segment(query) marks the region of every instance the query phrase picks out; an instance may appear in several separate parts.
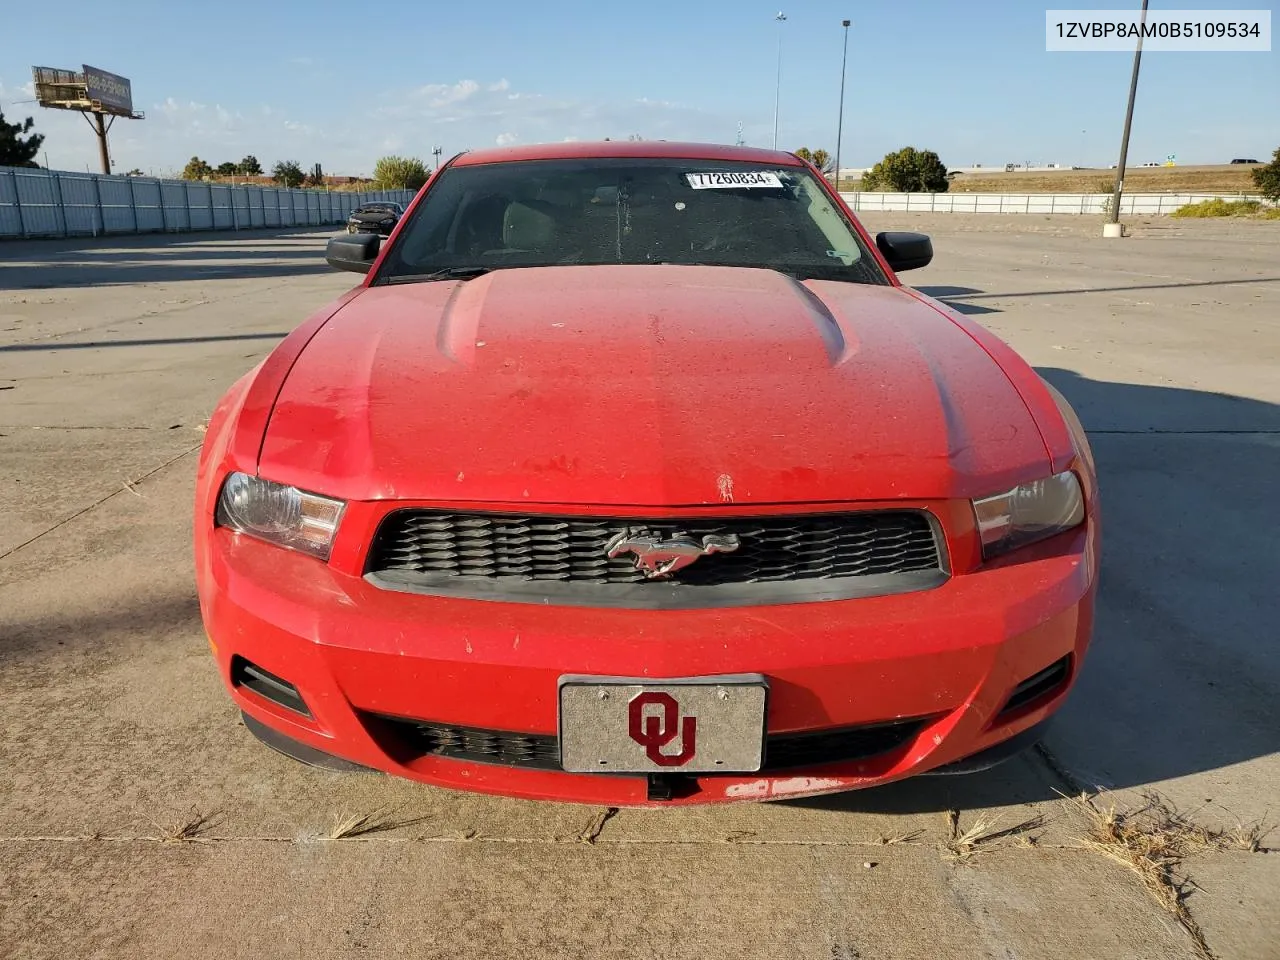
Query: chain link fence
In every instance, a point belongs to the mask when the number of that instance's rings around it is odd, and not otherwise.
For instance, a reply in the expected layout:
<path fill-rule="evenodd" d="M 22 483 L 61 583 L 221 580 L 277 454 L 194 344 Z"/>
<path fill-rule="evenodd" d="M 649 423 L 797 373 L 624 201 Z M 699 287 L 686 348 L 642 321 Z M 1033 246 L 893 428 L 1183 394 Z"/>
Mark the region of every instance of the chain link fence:
<path fill-rule="evenodd" d="M 66 237 L 210 230 L 228 230 L 333 224 L 344 222 L 354 208 L 365 202 L 383 200 L 407 204 L 415 194 L 408 190 L 340 192 L 79 173 L 26 168 L 0 167 L 0 238 Z"/>

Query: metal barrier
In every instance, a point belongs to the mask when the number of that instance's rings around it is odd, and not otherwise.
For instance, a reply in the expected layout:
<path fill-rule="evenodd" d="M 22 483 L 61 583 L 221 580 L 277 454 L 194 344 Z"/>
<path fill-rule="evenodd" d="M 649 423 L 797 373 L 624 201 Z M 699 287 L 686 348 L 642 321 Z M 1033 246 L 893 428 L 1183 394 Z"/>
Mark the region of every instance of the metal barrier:
<path fill-rule="evenodd" d="M 1105 214 L 1111 199 L 1111 194 L 1025 194 L 947 193 L 906 193 L 842 192 L 841 196 L 854 211 L 1021 214 Z M 1123 216 L 1169 214 L 1183 205 L 1219 198 L 1229 200 L 1262 200 L 1261 196 L 1210 194 L 1135 194 L 1122 194 L 1120 212 Z"/>
<path fill-rule="evenodd" d="M 409 190 L 341 192 L 75 173 L 31 168 L 0 167 L 0 238 L 63 237 L 205 230 L 231 230 L 341 223 L 362 203 L 381 200 L 407 204 L 415 194 Z"/>
<path fill-rule="evenodd" d="M 0 167 L 0 238 L 96 236 L 114 234 L 283 227 L 342 223 L 359 204 L 380 200 L 408 203 L 414 196 L 413 190 L 341 192 L 51 171 L 35 168 Z M 1110 194 L 847 193 L 841 195 L 854 211 L 1026 214 L 1104 214 Z M 1218 194 L 1127 194 L 1122 197 L 1120 215 L 1165 215 L 1186 204 L 1222 197 Z M 1256 196 L 1240 195 L 1222 199 L 1261 200 Z"/>

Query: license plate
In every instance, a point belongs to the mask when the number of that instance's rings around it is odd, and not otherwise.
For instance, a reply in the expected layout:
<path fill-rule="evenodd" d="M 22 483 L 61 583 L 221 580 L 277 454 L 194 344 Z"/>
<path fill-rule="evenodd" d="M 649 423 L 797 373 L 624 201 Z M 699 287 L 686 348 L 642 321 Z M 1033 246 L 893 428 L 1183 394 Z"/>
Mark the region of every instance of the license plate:
<path fill-rule="evenodd" d="M 767 694 L 767 682 L 759 674 L 650 681 L 641 679 L 579 676 L 561 678 L 559 700 L 561 764 L 565 771 L 601 773 L 693 773 L 758 771 L 762 765 Z"/>

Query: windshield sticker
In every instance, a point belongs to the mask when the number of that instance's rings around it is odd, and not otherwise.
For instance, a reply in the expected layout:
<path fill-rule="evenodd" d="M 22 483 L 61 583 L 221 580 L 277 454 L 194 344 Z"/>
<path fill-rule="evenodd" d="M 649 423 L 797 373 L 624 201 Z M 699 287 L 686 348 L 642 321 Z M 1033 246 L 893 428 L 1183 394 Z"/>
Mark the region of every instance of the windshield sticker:
<path fill-rule="evenodd" d="M 724 189 L 765 188 L 778 189 L 782 188 L 782 183 L 776 174 L 764 171 L 748 171 L 744 172 L 726 171 L 695 173 L 684 174 L 689 185 L 692 189 Z"/>

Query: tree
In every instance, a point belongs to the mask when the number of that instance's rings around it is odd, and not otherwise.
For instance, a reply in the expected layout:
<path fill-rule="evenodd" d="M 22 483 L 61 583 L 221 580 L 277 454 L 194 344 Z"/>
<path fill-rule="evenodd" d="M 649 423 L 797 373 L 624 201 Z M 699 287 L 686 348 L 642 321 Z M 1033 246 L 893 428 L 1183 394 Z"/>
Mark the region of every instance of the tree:
<path fill-rule="evenodd" d="M 252 155 L 248 155 L 237 164 L 237 171 L 240 175 L 251 176 L 262 176 L 263 170 L 257 158 Z"/>
<path fill-rule="evenodd" d="M 272 179 L 279 185 L 291 188 L 301 186 L 304 180 L 304 174 L 299 164 L 294 161 L 280 161 L 274 167 L 272 173 Z"/>
<path fill-rule="evenodd" d="M 1272 202 L 1280 202 L 1280 148 L 1277 148 L 1270 163 L 1253 170 L 1251 175 L 1255 185 L 1263 196 Z"/>
<path fill-rule="evenodd" d="M 34 118 L 28 117 L 24 122 L 11 124 L 4 121 L 4 114 L 0 111 L 0 165 L 22 167 L 37 167 L 35 160 L 45 136 L 31 132 L 34 125 Z"/>
<path fill-rule="evenodd" d="M 374 179 L 379 189 L 402 189 L 417 190 L 425 183 L 429 176 L 429 172 L 421 160 L 417 158 L 393 156 L 385 156 L 377 161 L 374 171 Z"/>
<path fill-rule="evenodd" d="M 950 188 L 946 168 L 934 151 L 918 151 L 913 147 L 907 147 L 893 153 L 888 154 L 867 173 L 862 176 L 862 188 L 866 190 L 883 190 L 893 192 L 945 192 Z"/>
<path fill-rule="evenodd" d="M 197 156 L 193 156 L 188 162 L 181 173 L 181 179 L 191 181 L 203 180 L 214 175 L 214 170 L 209 164 Z"/>
<path fill-rule="evenodd" d="M 830 175 L 833 171 L 834 161 L 829 152 L 821 148 L 812 151 L 807 147 L 801 147 L 794 152 L 796 156 L 805 161 L 811 163 L 825 175 Z"/>
<path fill-rule="evenodd" d="M 231 162 L 223 162 L 218 165 L 215 172 L 220 176 L 231 176 L 236 175 L 239 171 L 238 164 Z"/>
<path fill-rule="evenodd" d="M 139 168 L 135 168 L 128 171 L 124 176 L 131 177 L 141 177 L 147 175 Z"/>
<path fill-rule="evenodd" d="M 308 186 L 317 187 L 323 187 L 325 183 L 323 171 L 320 163 L 316 163 L 313 167 L 311 172 L 308 176 L 306 181 Z"/>

